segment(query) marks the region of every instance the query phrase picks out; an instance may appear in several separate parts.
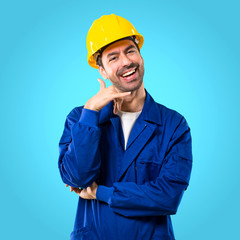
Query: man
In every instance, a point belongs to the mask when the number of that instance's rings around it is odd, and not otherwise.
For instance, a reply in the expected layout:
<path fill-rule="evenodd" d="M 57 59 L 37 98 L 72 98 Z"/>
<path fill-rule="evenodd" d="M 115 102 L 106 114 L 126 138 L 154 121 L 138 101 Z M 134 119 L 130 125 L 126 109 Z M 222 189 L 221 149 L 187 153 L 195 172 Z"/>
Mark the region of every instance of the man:
<path fill-rule="evenodd" d="M 144 74 L 144 62 L 140 52 L 143 42 L 143 36 L 139 34 L 130 22 L 123 18 L 113 14 L 104 16 L 95 21 L 89 30 L 87 38 L 88 61 L 91 66 L 98 69 L 102 77 L 111 81 L 112 85 L 106 88 L 104 81 L 99 78 L 100 88 L 98 93 L 87 101 L 84 106 L 73 109 L 67 117 L 63 134 L 60 141 L 59 170 L 64 183 L 80 196 L 78 206 L 74 229 L 71 235 L 71 239 L 101 239 L 105 240 L 140 239 L 146 240 L 155 239 L 166 240 L 175 239 L 170 216 L 176 212 L 183 194 L 188 185 L 192 164 L 192 157 L 190 129 L 184 117 L 160 104 L 156 103 L 144 88 L 143 78 Z"/>

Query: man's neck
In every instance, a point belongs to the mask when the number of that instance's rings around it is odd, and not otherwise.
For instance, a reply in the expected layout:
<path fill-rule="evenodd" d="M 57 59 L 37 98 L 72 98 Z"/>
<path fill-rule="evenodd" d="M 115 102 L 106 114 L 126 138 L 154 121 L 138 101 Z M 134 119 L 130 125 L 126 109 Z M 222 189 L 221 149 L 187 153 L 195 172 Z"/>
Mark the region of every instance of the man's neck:
<path fill-rule="evenodd" d="M 121 109 L 119 110 L 126 112 L 138 112 L 142 110 L 145 100 L 146 94 L 143 83 L 140 88 L 137 90 L 132 92 L 131 95 L 127 96 L 124 100 L 121 106 Z"/>

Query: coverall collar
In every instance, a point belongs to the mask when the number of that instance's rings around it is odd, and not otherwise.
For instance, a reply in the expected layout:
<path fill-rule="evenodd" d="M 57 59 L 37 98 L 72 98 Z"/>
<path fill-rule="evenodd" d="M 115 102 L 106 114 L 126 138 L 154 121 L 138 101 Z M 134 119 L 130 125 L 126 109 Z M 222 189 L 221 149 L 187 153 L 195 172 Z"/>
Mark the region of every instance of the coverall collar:
<path fill-rule="evenodd" d="M 159 110 L 159 106 L 158 105 L 147 91 L 145 88 L 146 93 L 146 97 L 142 111 L 138 118 L 143 120 L 161 125 L 162 123 L 161 115 Z M 115 118 L 119 116 L 113 113 L 113 101 L 112 101 L 107 105 L 100 111 L 100 115 L 99 124 L 102 124 L 108 121 L 112 118 Z"/>

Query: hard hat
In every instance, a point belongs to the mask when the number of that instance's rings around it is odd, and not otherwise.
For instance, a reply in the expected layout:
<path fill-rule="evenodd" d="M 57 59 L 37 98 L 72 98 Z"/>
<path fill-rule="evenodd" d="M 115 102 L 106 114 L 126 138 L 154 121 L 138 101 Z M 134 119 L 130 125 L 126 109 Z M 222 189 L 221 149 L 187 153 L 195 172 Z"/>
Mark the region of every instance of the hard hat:
<path fill-rule="evenodd" d="M 137 31 L 133 25 L 129 21 L 122 17 L 112 14 L 110 15 L 104 15 L 98 19 L 94 21 L 88 32 L 86 41 L 88 53 L 87 58 L 89 65 L 95 68 L 98 68 L 95 60 L 94 55 L 97 52 L 102 48 L 107 45 L 123 38 L 131 36 L 135 36 L 136 38 L 139 49 L 142 47 L 144 40 L 143 36 L 139 33 Z"/>

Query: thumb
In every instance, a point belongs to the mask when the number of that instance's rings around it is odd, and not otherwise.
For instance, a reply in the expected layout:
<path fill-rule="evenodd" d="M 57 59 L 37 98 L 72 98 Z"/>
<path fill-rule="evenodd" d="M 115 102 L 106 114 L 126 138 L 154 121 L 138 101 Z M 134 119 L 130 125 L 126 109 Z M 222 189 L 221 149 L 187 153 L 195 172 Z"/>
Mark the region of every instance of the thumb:
<path fill-rule="evenodd" d="M 105 87 L 106 89 L 106 84 L 105 83 L 102 79 L 98 78 L 97 80 L 99 81 L 100 85 L 100 90 L 104 89 Z"/>

